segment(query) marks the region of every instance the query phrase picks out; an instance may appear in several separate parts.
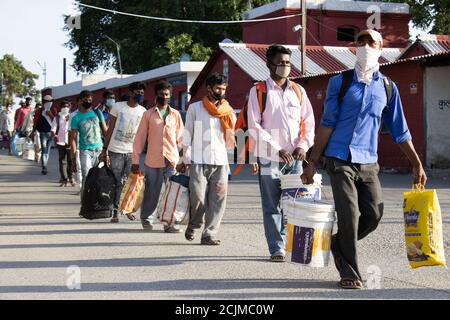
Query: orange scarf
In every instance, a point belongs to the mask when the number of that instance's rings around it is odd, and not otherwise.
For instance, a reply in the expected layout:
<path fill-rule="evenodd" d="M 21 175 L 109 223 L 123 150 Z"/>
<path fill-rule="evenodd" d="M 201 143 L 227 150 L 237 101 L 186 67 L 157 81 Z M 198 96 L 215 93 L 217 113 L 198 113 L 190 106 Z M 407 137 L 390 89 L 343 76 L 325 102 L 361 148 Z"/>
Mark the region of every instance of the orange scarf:
<path fill-rule="evenodd" d="M 218 108 L 214 103 L 209 100 L 206 95 L 202 100 L 204 108 L 207 110 L 210 115 L 219 118 L 224 135 L 227 141 L 230 140 L 231 143 L 231 137 L 227 137 L 231 135 L 234 142 L 234 130 L 235 124 L 234 122 L 235 118 L 234 114 L 235 114 L 234 110 L 224 98 L 221 102 Z"/>

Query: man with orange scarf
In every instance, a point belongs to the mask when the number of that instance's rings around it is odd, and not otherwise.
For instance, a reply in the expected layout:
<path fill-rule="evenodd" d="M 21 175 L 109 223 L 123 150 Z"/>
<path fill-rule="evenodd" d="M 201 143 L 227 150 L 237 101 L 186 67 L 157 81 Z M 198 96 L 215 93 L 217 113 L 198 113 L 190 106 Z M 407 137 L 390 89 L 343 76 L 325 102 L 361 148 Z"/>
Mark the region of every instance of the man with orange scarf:
<path fill-rule="evenodd" d="M 236 117 L 234 110 L 224 98 L 227 86 L 227 81 L 225 76 L 214 73 L 207 78 L 206 85 L 208 94 L 203 99 L 190 105 L 187 114 L 183 138 L 184 152 L 184 164 L 190 167 L 190 221 L 185 233 L 186 240 L 194 241 L 195 231 L 201 228 L 204 217 L 205 223 L 201 238 L 201 244 L 208 245 L 219 245 L 220 241 L 216 237 L 226 206 L 228 182 L 229 162 L 227 149 L 233 149 L 235 145 L 234 128 Z"/>

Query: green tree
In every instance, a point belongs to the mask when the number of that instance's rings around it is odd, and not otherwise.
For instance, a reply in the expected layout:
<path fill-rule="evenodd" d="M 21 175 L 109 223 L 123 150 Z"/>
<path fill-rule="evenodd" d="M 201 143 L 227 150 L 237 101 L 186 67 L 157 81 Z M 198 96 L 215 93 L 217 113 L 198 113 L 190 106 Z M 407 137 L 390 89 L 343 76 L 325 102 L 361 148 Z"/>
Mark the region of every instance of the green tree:
<path fill-rule="evenodd" d="M 38 79 L 38 75 L 34 74 L 26 69 L 19 60 L 17 60 L 12 54 L 5 54 L 1 60 L 0 58 L 0 78 L 3 74 L 3 81 L 4 89 L 2 93 L 2 103 L 11 102 L 15 96 L 21 98 L 28 96 L 35 97 L 39 96 L 39 91 L 37 90 L 35 80 Z"/>
<path fill-rule="evenodd" d="M 411 12 L 413 16 L 412 20 L 415 26 L 425 29 L 434 23 L 431 33 L 436 34 L 450 34 L 450 0 L 407 0 L 411 7 Z"/>
<path fill-rule="evenodd" d="M 70 39 L 66 45 L 71 49 L 76 49 L 74 63 L 74 68 L 80 72 L 93 72 L 100 66 L 119 70 L 115 45 L 104 36 L 109 36 L 121 46 L 122 65 L 124 73 L 137 73 L 164 65 L 177 60 L 184 53 L 190 54 L 193 60 L 205 60 L 221 40 L 229 38 L 237 42 L 241 40 L 241 25 L 237 24 L 216 25 L 192 24 L 159 21 L 137 18 L 105 12 L 80 6 L 81 18 L 81 28 L 68 30 Z M 242 13 L 253 7 L 262 5 L 274 1 L 268 0 L 223 0 L 219 1 L 203 0 L 118 0 L 114 1 L 106 0 L 84 0 L 83 3 L 119 11 L 149 16 L 194 20 L 242 20 Z M 188 45 L 171 41 L 185 37 L 189 35 L 192 42 Z"/>
<path fill-rule="evenodd" d="M 429 33 L 436 34 L 450 34 L 450 0 L 380 0 L 384 2 L 406 3 L 410 5 L 412 17 L 412 21 L 415 27 L 423 29 L 427 29 L 433 24 L 432 30 Z"/>
<path fill-rule="evenodd" d="M 173 63 L 179 61 L 183 54 L 188 54 L 192 61 L 206 61 L 212 53 L 212 49 L 205 47 L 199 43 L 193 43 L 192 36 L 184 33 L 170 38 L 169 39 L 166 44 L 170 57 L 170 62 Z"/>

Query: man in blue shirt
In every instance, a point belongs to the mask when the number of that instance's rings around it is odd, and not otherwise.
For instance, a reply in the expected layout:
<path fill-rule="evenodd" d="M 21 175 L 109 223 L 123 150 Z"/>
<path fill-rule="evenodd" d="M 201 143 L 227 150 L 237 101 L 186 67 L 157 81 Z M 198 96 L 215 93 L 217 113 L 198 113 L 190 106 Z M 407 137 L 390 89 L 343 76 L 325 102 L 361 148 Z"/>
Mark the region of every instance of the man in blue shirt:
<path fill-rule="evenodd" d="M 383 207 L 381 186 L 378 177 L 379 169 L 377 151 L 379 129 L 382 119 L 390 131 L 394 141 L 407 156 L 413 167 L 414 183 L 425 185 L 427 178 L 418 155 L 415 150 L 403 111 L 402 105 L 397 87 L 393 83 L 391 99 L 387 102 L 387 92 L 385 88 L 385 76 L 379 72 L 378 60 L 381 54 L 382 42 L 381 34 L 374 30 L 365 30 L 358 34 L 356 42 L 356 52 L 357 60 L 352 81 L 341 101 L 339 96 L 343 79 L 343 74 L 332 77 L 329 82 L 324 113 L 316 137 L 314 146 L 307 166 L 302 177 L 303 183 L 312 183 L 316 165 L 325 151 L 326 167 L 330 177 L 338 220 L 338 233 L 332 237 L 331 248 L 335 262 L 341 278 L 339 285 L 346 289 L 359 289 L 363 287 L 357 261 L 356 242 L 365 237 L 376 229 L 383 214 Z"/>

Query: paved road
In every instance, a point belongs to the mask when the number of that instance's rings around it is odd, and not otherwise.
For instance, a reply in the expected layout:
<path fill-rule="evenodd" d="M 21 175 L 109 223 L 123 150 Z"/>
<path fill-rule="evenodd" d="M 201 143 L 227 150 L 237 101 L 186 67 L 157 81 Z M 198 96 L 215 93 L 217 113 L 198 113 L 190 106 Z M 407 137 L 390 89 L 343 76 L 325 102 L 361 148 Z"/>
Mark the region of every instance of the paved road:
<path fill-rule="evenodd" d="M 122 220 L 120 224 L 114 225 L 105 220 L 92 222 L 78 218 L 79 200 L 75 188 L 60 188 L 57 183 L 56 151 L 52 154 L 49 175 L 41 176 L 39 167 L 31 162 L 8 156 L 4 149 L 0 153 L 0 299 L 343 299 L 450 299 L 450 272 L 443 267 L 431 267 L 412 270 L 407 263 L 404 245 L 402 215 L 402 192 L 410 187 L 410 177 L 406 175 L 382 174 L 381 178 L 386 202 L 386 213 L 378 229 L 359 244 L 361 272 L 367 277 L 367 269 L 373 265 L 379 267 L 382 273 L 381 290 L 343 291 L 336 286 L 337 273 L 333 266 L 321 269 L 306 268 L 291 264 L 275 264 L 267 261 L 267 250 L 263 230 L 258 186 L 254 177 L 247 173 L 238 180 L 232 180 L 227 211 L 220 231 L 221 247 L 207 247 L 187 242 L 182 234 L 164 234 L 160 224 L 153 233 L 143 233 L 140 223 Z M 445 242 L 447 261 L 450 261 L 450 180 L 438 175 L 430 181 L 429 187 L 437 188 L 443 212 Z M 68 266 L 79 265 L 81 272 L 81 290 L 71 290 L 67 288 Z M 325 178 L 324 197 L 331 199 L 329 185 Z"/>

